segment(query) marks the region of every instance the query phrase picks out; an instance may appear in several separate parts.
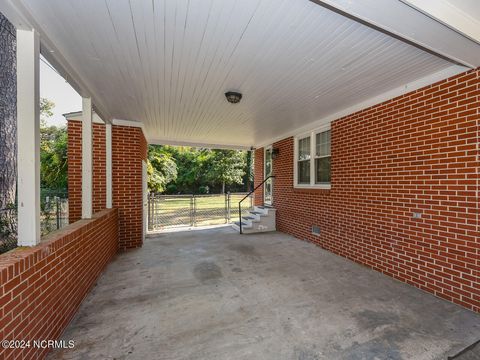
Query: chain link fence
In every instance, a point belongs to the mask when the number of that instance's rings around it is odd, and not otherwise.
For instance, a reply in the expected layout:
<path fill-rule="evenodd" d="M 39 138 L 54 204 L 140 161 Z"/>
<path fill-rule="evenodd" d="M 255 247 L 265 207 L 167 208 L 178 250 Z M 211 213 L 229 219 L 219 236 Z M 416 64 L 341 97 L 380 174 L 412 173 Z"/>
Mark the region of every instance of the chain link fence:
<path fill-rule="evenodd" d="M 17 239 L 16 235 L 17 231 L 17 225 L 16 216 L 17 218 L 16 208 L 10 207 L 11 208 L 0 209 L 0 254 L 1 254 L 17 247 Z"/>
<path fill-rule="evenodd" d="M 41 203 L 41 217 L 40 221 L 41 225 L 41 232 L 43 236 L 53 231 L 61 228 L 68 225 L 68 199 L 66 194 L 58 193 L 47 193 L 42 196 Z"/>
<path fill-rule="evenodd" d="M 40 214 L 40 226 L 42 236 L 68 225 L 68 199 L 66 191 L 47 190 L 41 189 Z M 4 209 L 0 209 L 0 254 L 4 253 L 17 247 L 17 210 L 15 205 Z"/>
<path fill-rule="evenodd" d="M 148 227 L 149 231 L 156 231 L 176 227 L 186 227 L 212 225 L 229 223 L 234 221 L 238 221 L 239 216 L 238 211 L 238 202 L 249 193 L 228 193 L 226 194 L 198 195 L 164 195 L 150 194 L 148 200 Z M 242 212 L 253 208 L 253 194 L 242 203 Z"/>

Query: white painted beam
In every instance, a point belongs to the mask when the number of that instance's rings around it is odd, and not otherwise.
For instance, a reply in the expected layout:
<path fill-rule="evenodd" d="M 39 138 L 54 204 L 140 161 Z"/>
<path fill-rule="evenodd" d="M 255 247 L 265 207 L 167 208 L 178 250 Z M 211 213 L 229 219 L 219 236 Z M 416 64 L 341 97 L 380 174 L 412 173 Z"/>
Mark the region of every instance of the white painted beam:
<path fill-rule="evenodd" d="M 480 67 L 480 48 L 478 44 L 462 34 L 451 29 L 440 22 L 430 17 L 398 0 L 384 0 L 380 1 L 374 0 L 309 0 L 311 1 L 364 24 L 391 35 L 397 38 L 444 58 L 459 64 L 473 68 Z"/>
<path fill-rule="evenodd" d="M 106 137 L 105 142 L 106 140 L 106 208 L 111 210 L 112 206 L 112 124 L 106 124 L 106 132 L 105 130 Z"/>
<path fill-rule="evenodd" d="M 0 0 L 0 10 L 17 29 L 22 29 L 26 30 L 35 29 L 40 36 L 41 41 L 40 46 L 40 51 L 47 60 L 72 87 L 83 97 L 90 97 L 96 94 L 92 94 L 92 88 L 71 64 L 66 60 L 61 51 L 57 48 L 44 29 L 45 24 L 39 23 L 33 13 L 29 9 L 24 0 Z M 96 100 L 94 105 L 97 113 L 108 122 L 111 122 L 111 117 L 103 105 L 99 96 L 94 96 Z"/>
<path fill-rule="evenodd" d="M 455 6 L 456 4 L 455 0 L 451 2 L 443 0 L 400 0 L 403 2 L 436 19 L 442 23 L 456 31 L 460 32 L 474 41 L 480 44 L 480 20 L 471 16 Z"/>
<path fill-rule="evenodd" d="M 252 146 L 241 145 L 237 144 L 208 143 L 203 143 L 187 141 L 180 141 L 168 139 L 156 138 L 147 138 L 148 144 L 157 145 L 185 146 L 205 148 L 214 149 L 237 150 L 249 150 Z"/>
<path fill-rule="evenodd" d="M 92 216 L 92 201 L 93 179 L 93 139 L 92 104 L 91 98 L 82 98 L 83 117 L 82 126 L 82 219 L 90 219 Z"/>
<path fill-rule="evenodd" d="M 18 184 L 18 246 L 33 246 L 39 243 L 41 238 L 40 221 L 40 131 L 39 66 L 39 37 L 36 31 L 19 29 L 17 33 L 17 142 Z"/>

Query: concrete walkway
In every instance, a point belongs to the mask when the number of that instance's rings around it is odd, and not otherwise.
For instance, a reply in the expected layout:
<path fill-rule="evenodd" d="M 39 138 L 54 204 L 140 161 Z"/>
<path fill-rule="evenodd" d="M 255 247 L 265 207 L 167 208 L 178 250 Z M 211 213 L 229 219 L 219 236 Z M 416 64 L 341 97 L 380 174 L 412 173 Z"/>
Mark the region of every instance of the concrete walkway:
<path fill-rule="evenodd" d="M 120 255 L 109 266 L 65 333 L 63 339 L 76 341 L 75 349 L 52 352 L 49 359 L 155 359 L 176 360 L 187 359 L 224 360 L 249 359 L 275 360 L 290 359 L 306 360 L 321 359 L 335 360 L 390 359 L 446 359 L 447 355 L 453 355 L 480 338 L 480 316 L 464 309 L 325 251 L 316 246 L 281 233 L 270 233 L 240 236 L 228 227 L 213 229 L 162 234 L 148 239 L 142 249 Z"/>

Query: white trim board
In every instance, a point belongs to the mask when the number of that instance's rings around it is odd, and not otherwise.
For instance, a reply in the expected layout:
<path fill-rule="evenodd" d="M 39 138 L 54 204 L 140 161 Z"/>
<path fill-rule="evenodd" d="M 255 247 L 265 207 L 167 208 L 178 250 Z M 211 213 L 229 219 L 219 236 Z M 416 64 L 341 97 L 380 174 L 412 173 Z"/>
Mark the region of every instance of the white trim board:
<path fill-rule="evenodd" d="M 331 183 L 325 183 L 319 184 L 315 183 L 315 165 L 314 167 L 315 159 L 316 145 L 315 138 L 316 134 L 327 131 L 331 130 L 331 124 L 327 123 L 322 126 L 300 134 L 295 135 L 293 141 L 294 141 L 293 172 L 293 187 L 296 189 L 320 189 L 327 190 L 331 189 Z M 298 140 L 306 137 L 310 137 L 310 180 L 310 184 L 298 184 L 298 166 L 297 168 L 298 160 Z"/>
<path fill-rule="evenodd" d="M 326 7 L 341 14 L 389 35 L 411 44 L 435 55 L 474 69 L 480 65 L 480 56 L 477 43 L 468 36 L 445 25 L 444 19 L 440 19 L 427 15 L 416 7 L 412 6 L 404 1 L 390 0 L 375 1 L 369 0 L 310 0 L 318 5 Z M 437 14 L 439 0 L 421 0 L 422 4 L 431 1 L 437 9 Z"/>
<path fill-rule="evenodd" d="M 414 8 L 428 16 L 433 18 L 451 29 L 460 33 L 480 45 L 480 21 L 455 6 L 455 0 L 451 2 L 443 0 L 400 0 L 404 3 Z"/>
<path fill-rule="evenodd" d="M 83 120 L 83 115 L 82 111 L 77 111 L 79 112 L 75 112 L 64 114 L 63 115 L 66 119 L 68 121 L 78 121 L 82 122 Z M 92 121 L 93 123 L 100 124 L 105 124 L 106 122 L 101 119 L 99 115 L 94 112 L 93 111 Z"/>
<path fill-rule="evenodd" d="M 147 137 L 148 144 L 163 145 L 179 146 L 200 147 L 214 149 L 237 150 L 252 150 L 253 147 L 235 144 L 208 143 L 192 142 L 186 142 L 167 139 L 148 139 Z"/>
<path fill-rule="evenodd" d="M 378 105 L 384 102 L 433 84 L 464 72 L 468 71 L 468 68 L 460 65 L 453 65 L 453 66 L 412 82 L 383 93 L 379 95 L 339 111 L 316 121 L 283 134 L 256 145 L 255 148 L 260 148 L 274 143 L 290 137 L 295 136 L 312 131 L 327 124 L 344 117 L 373 106 Z"/>

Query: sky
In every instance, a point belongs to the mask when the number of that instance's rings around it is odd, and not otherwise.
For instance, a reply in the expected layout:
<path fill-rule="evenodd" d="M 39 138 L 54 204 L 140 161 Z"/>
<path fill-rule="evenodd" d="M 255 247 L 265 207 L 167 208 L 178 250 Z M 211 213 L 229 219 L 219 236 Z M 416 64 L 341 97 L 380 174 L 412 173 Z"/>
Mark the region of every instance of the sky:
<path fill-rule="evenodd" d="M 47 98 L 55 103 L 55 106 L 53 110 L 54 115 L 47 120 L 47 124 L 60 126 L 62 125 L 66 125 L 66 121 L 62 114 L 75 111 L 81 111 L 82 105 L 82 101 L 81 97 L 65 80 L 62 76 L 61 76 L 49 66 L 46 60 L 42 58 L 40 62 L 40 97 Z"/>

